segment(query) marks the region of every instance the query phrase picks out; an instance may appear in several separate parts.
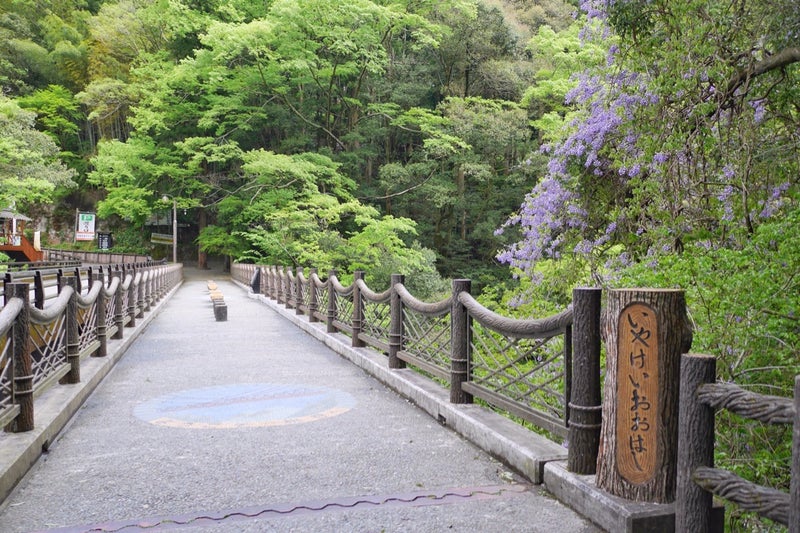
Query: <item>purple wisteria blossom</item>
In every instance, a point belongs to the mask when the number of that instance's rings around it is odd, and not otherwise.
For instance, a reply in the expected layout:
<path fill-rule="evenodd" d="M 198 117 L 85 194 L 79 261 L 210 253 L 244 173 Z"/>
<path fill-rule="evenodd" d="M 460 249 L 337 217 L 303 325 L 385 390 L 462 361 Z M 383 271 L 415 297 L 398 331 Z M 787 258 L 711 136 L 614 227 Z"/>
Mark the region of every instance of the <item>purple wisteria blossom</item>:
<path fill-rule="evenodd" d="M 585 225 L 585 212 L 573 202 L 577 198 L 573 192 L 566 188 L 561 180 L 548 177 L 541 181 L 527 197 L 517 214 L 509 219 L 503 227 L 518 225 L 522 227 L 523 240 L 510 246 L 497 256 L 498 260 L 516 267 L 526 272 L 531 272 L 537 260 L 544 258 L 557 258 L 560 252 L 559 247 L 563 238 L 563 232 L 569 228 L 582 229 Z M 501 233 L 504 228 L 500 228 L 496 233 Z"/>
<path fill-rule="evenodd" d="M 616 45 L 609 44 L 606 66 L 601 72 L 584 72 L 577 77 L 577 84 L 566 96 L 565 102 L 581 111 L 569 125 L 562 140 L 542 147 L 542 152 L 550 156 L 547 174 L 527 196 L 518 213 L 509 219 L 505 226 L 519 225 L 523 236 L 521 241 L 510 246 L 497 256 L 498 260 L 517 268 L 531 276 L 538 260 L 559 257 L 566 252 L 587 256 L 612 240 L 618 223 L 610 219 L 605 228 L 589 228 L 584 204 L 592 200 L 581 196 L 581 180 L 609 179 L 615 173 L 622 181 L 640 176 L 644 171 L 638 134 L 632 129 L 637 111 L 658 102 L 656 95 L 649 90 L 647 77 L 615 66 L 619 50 Z M 588 17 L 593 39 L 599 40 L 598 26 L 604 26 L 606 2 L 592 0 L 583 2 L 581 6 Z M 654 167 L 665 164 L 670 157 L 665 153 L 659 153 L 647 164 Z M 613 161 L 631 161 L 613 171 Z"/>
<path fill-rule="evenodd" d="M 748 102 L 753 110 L 754 114 L 754 122 L 757 124 L 761 124 L 764 120 L 767 114 L 766 103 L 764 99 L 759 99 Z"/>
<path fill-rule="evenodd" d="M 773 217 L 786 203 L 786 199 L 784 195 L 789 189 L 791 185 L 788 181 L 778 186 L 772 187 L 769 196 L 764 200 L 759 201 L 759 206 L 761 209 L 757 216 L 763 219 L 768 219 Z"/>
<path fill-rule="evenodd" d="M 717 196 L 717 198 L 721 203 L 723 207 L 723 214 L 722 219 L 726 221 L 732 221 L 734 218 L 734 212 L 732 200 L 736 193 L 736 189 L 731 185 L 727 185 Z"/>

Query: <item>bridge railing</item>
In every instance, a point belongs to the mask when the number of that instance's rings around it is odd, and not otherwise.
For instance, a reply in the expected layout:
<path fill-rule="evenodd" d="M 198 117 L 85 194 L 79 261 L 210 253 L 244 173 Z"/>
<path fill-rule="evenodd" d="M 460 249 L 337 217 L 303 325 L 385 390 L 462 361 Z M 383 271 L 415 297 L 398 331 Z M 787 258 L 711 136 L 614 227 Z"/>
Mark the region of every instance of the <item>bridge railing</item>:
<path fill-rule="evenodd" d="M 42 250 L 45 261 L 74 261 L 85 264 L 98 264 L 109 265 L 153 262 L 152 257 L 140 254 L 119 253 L 108 250 L 104 251 L 67 250 L 48 248 L 43 248 Z"/>
<path fill-rule="evenodd" d="M 64 259 L 62 260 L 48 260 L 29 262 L 30 261 L 18 262 L 4 262 L 0 263 L 0 271 L 5 272 L 30 271 L 34 270 L 66 268 L 66 269 L 78 267 L 82 265 L 82 261 L 71 259 Z"/>
<path fill-rule="evenodd" d="M 232 277 L 241 283 L 250 285 L 254 291 L 309 317 L 311 322 L 324 322 L 329 333 L 342 333 L 350 336 L 352 347 L 369 346 L 386 355 L 389 369 L 411 367 L 448 388 L 451 403 L 472 403 L 476 398 L 523 421 L 544 429 L 557 437 L 569 440 L 569 463 L 578 473 L 594 473 L 599 441 L 600 340 L 599 328 L 575 323 L 573 309 L 543 319 L 515 319 L 495 314 L 470 296 L 470 280 L 454 280 L 451 295 L 437 302 L 425 302 L 412 295 L 405 286 L 403 276 L 394 275 L 388 288 L 378 293 L 365 284 L 363 272 L 354 272 L 354 282 L 344 287 L 333 270 L 323 282 L 313 268 L 308 277 L 302 269 L 234 263 L 231 268 Z M 599 289 L 576 289 L 575 307 L 596 300 L 592 313 L 578 313 L 587 322 L 599 323 Z M 573 336 L 577 332 L 583 337 L 578 354 L 573 352 Z M 572 383 L 579 381 L 584 385 L 573 391 Z M 586 397 L 585 390 L 598 392 Z M 588 301 L 584 293 L 593 295 Z"/>
<path fill-rule="evenodd" d="M 713 495 L 721 498 L 741 508 L 789 527 L 789 533 L 800 533 L 800 375 L 795 378 L 794 399 L 753 393 L 731 383 L 716 382 L 715 357 L 697 354 L 684 354 L 681 361 L 680 420 L 678 439 L 678 468 L 676 510 L 676 531 L 690 531 L 705 533 L 709 531 Z M 726 409 L 740 417 L 768 424 L 784 424 L 793 426 L 793 442 L 790 493 L 752 483 L 727 470 L 714 468 L 715 410 Z"/>
<path fill-rule="evenodd" d="M 0 311 L 0 426 L 16 432 L 27 431 L 34 429 L 34 399 L 56 383 L 76 383 L 80 381 L 80 361 L 88 356 L 103 357 L 107 355 L 107 341 L 109 337 L 121 339 L 124 326 L 134 326 L 136 318 L 140 316 L 179 282 L 182 277 L 182 265 L 157 265 L 134 270 L 117 270 L 107 276 L 98 271 L 88 280 L 85 294 L 81 293 L 80 276 L 62 276 L 58 285 L 58 293 L 40 308 L 32 304 L 30 283 L 19 279 L 3 283 L 5 304 Z"/>
<path fill-rule="evenodd" d="M 37 309 L 43 309 L 49 300 L 56 298 L 60 292 L 61 281 L 64 276 L 74 276 L 78 282 L 78 292 L 82 294 L 88 293 L 91 283 L 97 273 L 105 279 L 110 279 L 114 272 L 119 272 L 123 280 L 127 272 L 145 271 L 151 267 L 167 265 L 164 261 L 148 261 L 139 263 L 125 263 L 114 265 L 80 264 L 66 264 L 55 267 L 41 267 L 39 263 L 29 264 L 29 269 L 8 271 L 4 272 L 0 289 L 0 306 L 5 300 L 4 285 L 15 282 L 30 284 L 31 299 Z"/>

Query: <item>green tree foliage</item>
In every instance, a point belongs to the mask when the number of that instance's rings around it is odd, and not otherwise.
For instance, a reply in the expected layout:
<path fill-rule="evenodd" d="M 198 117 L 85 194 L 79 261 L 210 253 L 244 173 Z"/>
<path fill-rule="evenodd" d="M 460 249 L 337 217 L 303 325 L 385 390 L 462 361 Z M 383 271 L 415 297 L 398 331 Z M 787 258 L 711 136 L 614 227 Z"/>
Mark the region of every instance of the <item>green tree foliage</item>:
<path fill-rule="evenodd" d="M 61 149 L 63 158 L 71 164 L 72 169 L 79 164 L 81 145 L 79 136 L 80 130 L 77 122 L 81 120 L 81 115 L 78 103 L 71 92 L 62 86 L 49 86 L 45 89 L 38 90 L 27 96 L 21 97 L 16 100 L 17 104 L 26 109 L 33 111 L 36 115 L 36 122 L 38 129 L 50 135 Z"/>
<path fill-rule="evenodd" d="M 475 263 L 491 266 L 492 257 L 503 243 L 493 233 L 517 202 L 522 192 L 530 186 L 526 165 L 518 160 L 530 149 L 531 141 L 526 112 L 510 102 L 477 98 L 448 98 L 433 112 L 414 107 L 391 123 L 399 128 L 415 130 L 420 134 L 419 146 L 404 166 L 398 163 L 382 166 L 374 191 L 393 212 L 419 221 L 424 242 L 432 242 L 442 255 L 439 265 L 445 274 L 455 276 L 474 269 Z"/>
<path fill-rule="evenodd" d="M 50 136 L 35 129 L 35 114 L 20 108 L 14 101 L 0 95 L 0 205 L 21 208 L 37 203 L 49 203 L 54 197 L 58 187 L 70 188 L 76 184 L 72 180 L 74 172 L 63 165 L 58 158 L 59 152 L 58 147 Z"/>
<path fill-rule="evenodd" d="M 376 209 L 362 204 L 351 195 L 356 184 L 339 173 L 337 164 L 327 157 L 312 153 L 283 155 L 257 149 L 244 155 L 243 173 L 247 182 L 238 192 L 223 199 L 218 206 L 217 224 L 206 227 L 198 239 L 205 251 L 272 264 L 301 266 L 310 265 L 325 271 L 335 267 L 348 275 L 357 269 L 368 270 L 371 282 L 388 285 L 390 274 L 399 272 L 410 275 L 418 275 L 427 280 L 436 279 L 431 255 L 412 240 L 417 233 L 412 220 L 380 215 Z"/>
<path fill-rule="evenodd" d="M 0 74 L 0 82 L 9 94 L 24 94 L 38 88 L 43 88 L 50 84 L 62 85 L 72 90 L 79 90 L 86 83 L 89 53 L 85 38 L 88 28 L 88 21 L 94 11 L 99 7 L 96 2 L 63 2 L 56 0 L 34 1 L 30 0 L 0 1 Z"/>

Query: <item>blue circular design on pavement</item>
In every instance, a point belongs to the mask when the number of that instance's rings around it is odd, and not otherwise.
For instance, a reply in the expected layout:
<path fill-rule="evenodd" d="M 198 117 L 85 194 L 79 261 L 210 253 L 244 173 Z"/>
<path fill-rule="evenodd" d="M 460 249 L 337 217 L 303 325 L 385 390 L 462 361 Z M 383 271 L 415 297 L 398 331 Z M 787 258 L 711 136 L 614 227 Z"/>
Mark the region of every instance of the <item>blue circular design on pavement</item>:
<path fill-rule="evenodd" d="M 156 398 L 141 404 L 134 409 L 134 413 L 138 418 L 155 425 L 174 427 L 204 429 L 213 428 L 270 427 L 310 422 L 339 415 L 351 409 L 356 403 L 355 399 L 346 392 L 319 386 L 259 383 L 216 386 L 183 391 Z"/>

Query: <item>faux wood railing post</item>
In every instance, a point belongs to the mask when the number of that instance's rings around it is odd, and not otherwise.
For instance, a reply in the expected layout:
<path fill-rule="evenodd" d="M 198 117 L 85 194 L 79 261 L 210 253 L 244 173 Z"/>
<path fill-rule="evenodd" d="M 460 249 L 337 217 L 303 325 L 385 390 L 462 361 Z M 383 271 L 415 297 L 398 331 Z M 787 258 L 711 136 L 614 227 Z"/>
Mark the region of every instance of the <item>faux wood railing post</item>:
<path fill-rule="evenodd" d="M 675 510 L 675 531 L 690 531 L 694 533 L 709 533 L 713 495 L 693 482 L 692 475 L 695 469 L 702 466 L 713 467 L 714 459 L 715 418 L 713 408 L 698 400 L 697 391 L 700 386 L 707 383 L 714 383 L 716 378 L 716 359 L 712 356 L 696 354 L 684 354 L 681 359 L 678 439 L 677 480 Z"/>
<path fill-rule="evenodd" d="M 276 300 L 278 304 L 284 303 L 284 267 L 282 266 L 278 266 L 276 272 L 277 291 Z"/>
<path fill-rule="evenodd" d="M 10 272 L 6 272 L 3 278 L 4 287 L 10 285 L 12 282 L 12 280 Z M 4 290 L 3 297 L 3 303 L 4 305 L 8 303 L 8 301 L 11 296 L 9 293 Z"/>
<path fill-rule="evenodd" d="M 288 309 L 295 309 L 298 304 L 296 300 L 296 292 L 298 280 L 297 273 L 298 272 L 297 267 L 287 267 L 285 271 L 286 275 L 285 287 L 286 307 Z"/>
<path fill-rule="evenodd" d="M 66 286 L 72 288 L 72 293 L 67 304 L 66 311 L 66 352 L 67 362 L 70 366 L 70 370 L 59 382 L 63 384 L 76 384 L 80 382 L 79 328 L 78 325 L 78 302 L 77 304 L 79 281 L 75 276 L 63 277 Z"/>
<path fill-rule="evenodd" d="M 136 281 L 136 273 L 134 269 L 131 269 L 132 278 L 128 290 L 128 308 L 126 312 L 129 317 L 127 327 L 136 327 L 136 314 L 138 286 L 139 285 Z"/>
<path fill-rule="evenodd" d="M 266 267 L 267 277 L 267 286 L 268 284 L 267 293 L 268 297 L 274 300 L 276 298 L 275 275 L 274 266 L 271 265 Z"/>
<path fill-rule="evenodd" d="M 160 295 L 162 280 L 163 271 L 163 267 L 157 266 L 154 270 L 153 284 L 151 289 L 152 291 L 152 305 L 156 305 L 160 300 Z"/>
<path fill-rule="evenodd" d="M 100 345 L 98 349 L 93 355 L 99 357 L 103 357 L 107 356 L 107 326 L 106 322 L 107 306 L 107 301 L 102 270 L 96 274 L 96 282 L 99 282 L 102 286 L 98 294 L 96 304 L 96 324 L 98 341 Z"/>
<path fill-rule="evenodd" d="M 146 283 L 145 276 L 145 271 L 140 270 L 139 280 L 136 291 L 137 295 L 137 305 L 135 306 L 136 310 L 136 318 L 143 318 L 146 304 L 145 299 L 145 287 Z"/>
<path fill-rule="evenodd" d="M 259 267 L 255 265 L 252 275 L 250 279 L 250 287 L 251 291 L 255 294 L 261 294 L 261 271 Z"/>
<path fill-rule="evenodd" d="M 283 294 L 283 266 L 276 265 L 273 272 L 274 274 L 274 298 L 277 303 L 282 303 L 283 299 L 282 292 Z"/>
<path fill-rule="evenodd" d="M 675 497 L 677 465 L 678 403 L 680 358 L 691 346 L 692 333 L 687 317 L 684 292 L 679 290 L 634 289 L 609 290 L 604 325 L 604 337 L 607 349 L 607 368 L 603 399 L 601 441 L 596 479 L 597 486 L 613 495 L 635 501 L 655 503 L 671 503 Z"/>
<path fill-rule="evenodd" d="M 463 292 L 469 293 L 471 289 L 471 279 L 457 279 L 452 281 L 451 334 L 451 371 L 450 402 L 458 404 L 469 404 L 473 402 L 473 396 L 463 390 L 462 383 L 470 380 L 470 356 L 471 318 L 467 310 L 459 301 L 459 294 Z"/>
<path fill-rule="evenodd" d="M 396 286 L 404 283 L 404 276 L 399 274 L 392 274 L 391 279 L 391 285 L 392 289 L 390 299 L 390 326 L 389 341 L 388 364 L 389 368 L 395 369 L 406 368 L 406 363 L 398 357 L 398 354 L 403 348 L 404 325 L 403 318 L 403 303 L 401 298 L 395 289 Z"/>
<path fill-rule="evenodd" d="M 149 267 L 144 270 L 147 276 L 146 282 L 145 280 L 144 285 L 144 301 L 142 307 L 144 311 L 149 312 L 153 303 L 152 298 L 153 274 L 154 272 L 152 268 Z"/>
<path fill-rule="evenodd" d="M 166 268 L 161 266 L 158 270 L 157 281 L 157 301 L 161 301 L 166 293 Z"/>
<path fill-rule="evenodd" d="M 800 375 L 795 377 L 794 400 L 795 413 L 793 427 L 793 440 L 792 463 L 790 487 L 789 533 L 800 533 Z"/>
<path fill-rule="evenodd" d="M 291 267 L 285 267 L 284 270 L 283 282 L 283 286 L 285 302 L 285 307 L 290 310 L 293 306 L 294 291 L 293 290 L 294 280 L 294 276 L 293 271 Z"/>
<path fill-rule="evenodd" d="M 116 269 L 115 274 L 119 279 L 120 281 L 117 287 L 115 298 L 114 319 L 117 329 L 113 337 L 115 339 L 123 339 L 124 317 L 123 292 L 124 292 L 123 285 L 123 279 L 120 271 Z"/>
<path fill-rule="evenodd" d="M 357 283 L 358 280 L 364 280 L 364 271 L 355 271 L 353 276 L 353 288 L 352 333 L 351 345 L 354 347 L 363 347 L 366 345 L 359 337 L 363 327 L 364 314 L 363 299 L 361 291 Z"/>
<path fill-rule="evenodd" d="M 269 296 L 269 288 L 268 267 L 264 266 L 258 266 L 260 273 L 260 281 L 261 279 L 260 288 L 260 294 L 265 296 Z"/>
<path fill-rule="evenodd" d="M 295 292 L 295 314 L 298 315 L 303 314 L 302 308 L 304 303 L 303 292 L 303 286 L 302 279 L 304 278 L 303 273 L 304 270 L 303 267 L 296 267 Z"/>
<path fill-rule="evenodd" d="M 282 279 L 282 283 L 284 298 L 284 303 L 286 308 L 291 308 L 292 306 L 293 291 L 292 290 L 292 282 L 293 276 L 291 267 L 284 267 L 283 272 Z"/>
<path fill-rule="evenodd" d="M 600 439 L 601 419 L 601 391 L 600 368 L 601 342 L 600 323 L 602 288 L 577 288 L 573 290 L 572 363 L 572 382 L 568 422 L 569 434 L 568 471 L 582 475 L 591 475 L 596 473 L 597 458 Z"/>
<path fill-rule="evenodd" d="M 316 284 L 314 280 L 317 270 L 316 268 L 311 268 L 309 276 L 309 322 L 318 322 L 318 318 L 316 317 L 316 313 L 318 309 L 318 300 Z"/>
<path fill-rule="evenodd" d="M 40 271 L 37 270 L 34 275 L 34 306 L 38 309 L 44 309 L 45 299 L 43 279 Z"/>
<path fill-rule="evenodd" d="M 82 292 L 82 283 L 80 275 L 80 268 L 76 267 L 73 272 L 77 283 L 75 289 L 79 296 Z"/>
<path fill-rule="evenodd" d="M 328 295 L 328 303 L 326 319 L 326 332 L 331 333 L 337 332 L 334 323 L 337 313 L 336 291 L 334 287 L 333 280 L 337 274 L 337 270 L 333 269 L 329 271 L 329 275 L 326 284 Z"/>
<path fill-rule="evenodd" d="M 21 410 L 10 426 L 11 432 L 21 432 L 34 430 L 34 417 L 33 376 L 29 329 L 30 327 L 29 308 L 30 304 L 29 287 L 28 283 L 10 283 L 5 286 L 5 293 L 13 297 L 21 299 L 23 303 L 22 307 L 14 322 L 12 333 L 13 369 L 14 401 Z"/>

